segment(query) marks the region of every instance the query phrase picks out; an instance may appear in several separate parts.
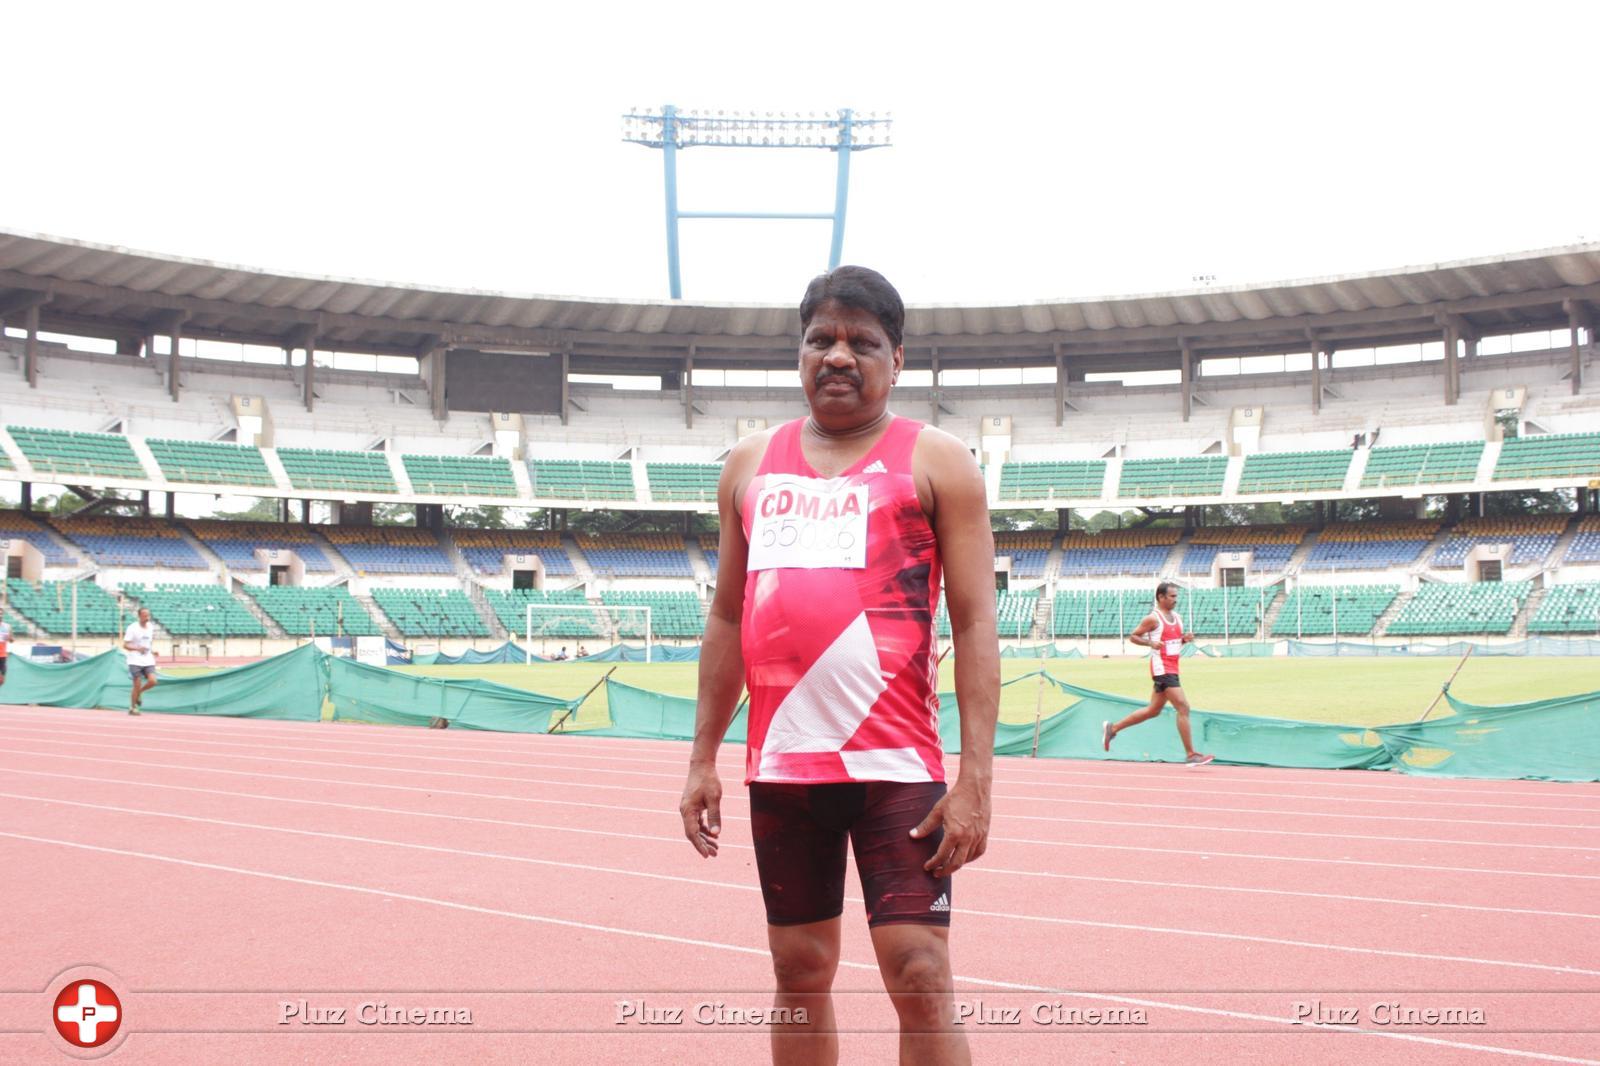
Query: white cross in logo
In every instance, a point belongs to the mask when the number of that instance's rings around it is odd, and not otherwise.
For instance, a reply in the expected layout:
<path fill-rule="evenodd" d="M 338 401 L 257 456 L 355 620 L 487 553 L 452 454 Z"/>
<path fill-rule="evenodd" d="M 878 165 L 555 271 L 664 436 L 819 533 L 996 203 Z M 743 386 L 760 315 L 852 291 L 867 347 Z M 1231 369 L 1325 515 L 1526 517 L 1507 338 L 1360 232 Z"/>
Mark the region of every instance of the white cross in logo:
<path fill-rule="evenodd" d="M 57 1008 L 57 1017 L 60 1022 L 78 1025 L 79 1039 L 84 1044 L 93 1044 L 97 1037 L 97 1029 L 100 1024 L 110 1024 L 117 1021 L 119 1013 L 115 1005 L 98 1003 L 94 987 L 87 981 L 78 986 L 78 999 L 76 1004 L 65 1004 Z"/>

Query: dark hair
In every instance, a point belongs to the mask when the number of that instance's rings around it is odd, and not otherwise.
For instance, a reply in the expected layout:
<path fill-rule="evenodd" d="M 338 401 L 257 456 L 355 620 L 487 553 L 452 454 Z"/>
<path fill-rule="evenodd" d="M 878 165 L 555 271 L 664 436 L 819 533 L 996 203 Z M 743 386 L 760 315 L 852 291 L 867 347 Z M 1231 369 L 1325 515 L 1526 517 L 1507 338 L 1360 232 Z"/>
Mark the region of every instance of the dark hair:
<path fill-rule="evenodd" d="M 894 348 L 902 346 L 905 315 L 905 308 L 899 293 L 885 277 L 876 271 L 861 266 L 845 265 L 813 278 L 809 284 L 799 307 L 802 330 L 806 329 L 817 310 L 826 302 L 832 301 L 873 314 L 887 334 Z"/>
<path fill-rule="evenodd" d="M 1176 582 L 1164 581 L 1159 583 L 1156 589 L 1156 599 L 1158 599 L 1169 591 L 1177 588 Z"/>

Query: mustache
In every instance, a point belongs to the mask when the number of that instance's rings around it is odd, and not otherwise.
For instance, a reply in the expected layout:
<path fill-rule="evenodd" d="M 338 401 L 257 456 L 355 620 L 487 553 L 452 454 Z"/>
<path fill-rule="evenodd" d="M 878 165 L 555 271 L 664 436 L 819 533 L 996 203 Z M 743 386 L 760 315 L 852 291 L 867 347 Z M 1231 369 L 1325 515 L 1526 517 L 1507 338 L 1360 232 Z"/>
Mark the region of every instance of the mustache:
<path fill-rule="evenodd" d="M 814 378 L 814 386 L 821 387 L 830 382 L 836 380 L 847 381 L 857 388 L 861 388 L 862 380 L 858 373 L 846 370 L 820 370 Z"/>

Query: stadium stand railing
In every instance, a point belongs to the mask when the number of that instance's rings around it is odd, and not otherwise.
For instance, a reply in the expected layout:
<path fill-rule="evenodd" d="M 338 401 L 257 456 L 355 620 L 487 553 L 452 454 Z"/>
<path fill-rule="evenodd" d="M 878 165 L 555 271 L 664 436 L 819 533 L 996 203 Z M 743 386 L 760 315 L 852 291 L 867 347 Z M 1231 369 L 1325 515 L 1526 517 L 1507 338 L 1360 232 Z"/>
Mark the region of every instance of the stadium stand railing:
<path fill-rule="evenodd" d="M 1245 458 L 1238 488 L 1239 494 L 1294 493 L 1317 491 L 1337 491 L 1342 489 L 1354 453 L 1347 449 L 1322 451 L 1253 453 Z"/>
<path fill-rule="evenodd" d="M 1220 496 L 1223 490 L 1228 459 L 1224 454 L 1170 458 L 1127 459 L 1123 462 L 1118 491 L 1122 497 Z"/>
<path fill-rule="evenodd" d="M 571 560 L 562 545 L 560 533 L 556 531 L 477 529 L 451 529 L 451 535 L 461 556 L 475 572 L 483 574 L 502 574 L 505 554 L 535 555 L 540 559 L 545 573 L 550 576 L 572 576 L 575 572 Z"/>
<path fill-rule="evenodd" d="M 268 616 L 290 636 L 381 636 L 382 631 L 370 615 L 345 587 L 260 586 L 246 585 L 245 590 Z"/>
<path fill-rule="evenodd" d="M 347 451 L 278 447 L 276 453 L 295 489 L 357 493 L 398 493 L 398 488 L 384 451 Z"/>
<path fill-rule="evenodd" d="M 716 500 L 717 485 L 723 466 L 715 463 L 674 463 L 650 462 L 645 465 L 652 499 L 659 501 L 681 501 L 712 502 Z"/>
<path fill-rule="evenodd" d="M 1446 541 L 1434 554 L 1430 564 L 1436 568 L 1461 566 L 1470 552 L 1477 545 L 1511 543 L 1512 550 L 1507 562 L 1513 565 L 1525 565 L 1543 563 L 1554 548 L 1569 520 L 1569 515 L 1551 516 L 1526 516 L 1466 519 L 1457 524 Z"/>
<path fill-rule="evenodd" d="M 489 637 L 490 632 L 467 595 L 459 589 L 400 588 L 376 586 L 371 589 L 372 599 L 400 632 L 406 637 Z"/>
<path fill-rule="evenodd" d="M 1600 477 L 1600 433 L 1584 434 L 1554 434 L 1541 436 L 1513 438 L 1504 441 L 1492 475 L 1494 480 L 1530 479 L 1577 476 Z"/>
<path fill-rule="evenodd" d="M 1414 636 L 1444 634 L 1468 634 L 1501 635 L 1509 632 L 1522 605 L 1531 593 L 1532 587 L 1529 581 L 1459 584 L 1431 583 L 1422 585 L 1387 628 L 1386 635 Z"/>
<path fill-rule="evenodd" d="M 17 511 L 0 511 L 0 540 L 25 540 L 40 551 L 47 566 L 64 566 L 73 565 L 79 561 L 64 549 L 60 545 L 41 524 L 30 515 Z"/>
<path fill-rule="evenodd" d="M 664 533 L 602 534 L 577 534 L 577 542 L 592 570 L 599 576 L 622 577 L 693 578 L 693 573 L 681 535 Z"/>
<path fill-rule="evenodd" d="M 360 574 L 454 574 L 454 568 L 433 531 L 412 527 L 376 526 L 320 526 L 321 534 L 335 546 L 350 566 Z"/>
<path fill-rule="evenodd" d="M 124 582 L 121 592 L 136 605 L 148 608 L 154 621 L 173 636 L 262 637 L 267 634 L 259 619 L 223 587 L 209 584 L 148 584 Z"/>
<path fill-rule="evenodd" d="M 1272 627 L 1272 636 L 1295 638 L 1303 636 L 1346 635 L 1370 635 L 1378 620 L 1393 604 L 1400 593 L 1399 585 L 1359 585 L 1355 586 L 1301 586 L 1289 592 Z"/>
<path fill-rule="evenodd" d="M 1482 440 L 1445 443 L 1373 447 L 1361 479 L 1361 488 L 1406 485 L 1469 482 L 1475 480 L 1485 445 Z"/>
<path fill-rule="evenodd" d="M 528 469 L 534 498 L 549 499 L 630 500 L 636 497 L 631 464 L 617 461 L 536 459 L 528 460 Z"/>
<path fill-rule="evenodd" d="M 276 483 L 258 448 L 219 442 L 149 438 L 146 442 L 166 479 L 173 482 L 270 487 Z"/>
<path fill-rule="evenodd" d="M 133 567 L 163 567 L 177 569 L 205 569 L 209 564 L 173 526 L 162 520 L 138 517 L 87 516 L 58 519 L 53 523 L 57 531 L 77 545 L 102 566 Z"/>
<path fill-rule="evenodd" d="M 265 570 L 265 565 L 253 554 L 257 549 L 294 551 L 309 572 L 331 572 L 336 568 L 322 548 L 314 532 L 308 527 L 284 523 L 264 523 L 222 520 L 189 520 L 187 526 L 196 539 L 216 555 L 231 569 L 245 571 Z"/>
<path fill-rule="evenodd" d="M 1372 570 L 1406 566 L 1416 562 L 1437 534 L 1440 526 L 1438 521 L 1418 521 L 1401 522 L 1344 522 L 1331 524 L 1321 531 L 1305 563 L 1306 570 Z"/>
<path fill-rule="evenodd" d="M 428 495 L 499 496 L 516 497 L 518 491 L 509 461 L 501 457 L 429 455 L 407 453 L 400 456 L 415 493 Z"/>
<path fill-rule="evenodd" d="M 73 589 L 77 590 L 76 631 L 86 635 L 121 634 L 123 627 L 124 612 L 114 597 L 92 581 L 30 583 L 20 578 L 7 578 L 7 591 L 11 609 L 29 620 L 35 627 L 59 636 L 72 633 L 74 620 Z"/>
<path fill-rule="evenodd" d="M 1003 500 L 1097 499 L 1102 497 L 1107 463 L 1103 460 L 1028 462 L 1007 462 L 1002 465 L 998 497 Z"/>
<path fill-rule="evenodd" d="M 11 425 L 6 427 L 37 473 L 63 477 L 75 475 L 147 480 L 149 476 L 126 438 L 116 434 L 92 433 Z"/>

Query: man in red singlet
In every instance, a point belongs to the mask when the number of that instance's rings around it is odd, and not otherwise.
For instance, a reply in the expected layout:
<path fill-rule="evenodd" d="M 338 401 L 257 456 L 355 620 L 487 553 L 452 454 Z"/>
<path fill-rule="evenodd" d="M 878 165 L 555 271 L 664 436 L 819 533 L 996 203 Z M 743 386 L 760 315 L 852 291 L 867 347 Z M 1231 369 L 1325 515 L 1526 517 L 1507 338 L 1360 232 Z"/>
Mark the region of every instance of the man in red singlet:
<path fill-rule="evenodd" d="M 703 857 L 718 854 L 721 786 L 714 761 L 744 683 L 750 694 L 746 767 L 754 844 L 777 983 L 776 1006 L 805 1014 L 805 1023 L 773 1024 L 774 1062 L 836 1062 L 839 1048 L 830 991 L 839 960 L 847 843 L 853 846 L 879 969 L 899 1017 L 901 1062 L 967 1063 L 966 1041 L 956 1027 L 948 946 L 952 873 L 986 851 L 999 675 L 991 530 L 982 473 L 960 439 L 887 411 L 888 396 L 904 363 L 904 307 L 896 290 L 877 272 L 846 265 L 813 280 L 802 301 L 799 370 L 811 415 L 739 442 L 727 460 L 718 489 L 721 527 L 718 582 L 702 645 L 695 740 L 680 810 L 686 835 Z M 959 776 L 946 791 L 939 732 L 934 621 L 942 579 L 951 620 L 962 743 Z"/>
<path fill-rule="evenodd" d="M 1214 756 L 1197 752 L 1193 745 L 1189 717 L 1190 707 L 1180 683 L 1179 664 L 1182 646 L 1193 641 L 1193 634 L 1184 631 L 1182 620 L 1176 610 L 1179 589 L 1173 582 L 1161 582 L 1156 589 L 1156 610 L 1139 623 L 1129 638 L 1130 642 L 1152 649 L 1149 660 L 1154 690 L 1148 706 L 1115 723 L 1103 722 L 1103 748 L 1109 752 L 1114 737 L 1123 730 L 1157 716 L 1165 703 L 1170 702 L 1176 713 L 1177 728 L 1186 753 L 1186 763 L 1193 767 L 1213 762 Z"/>

